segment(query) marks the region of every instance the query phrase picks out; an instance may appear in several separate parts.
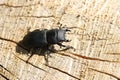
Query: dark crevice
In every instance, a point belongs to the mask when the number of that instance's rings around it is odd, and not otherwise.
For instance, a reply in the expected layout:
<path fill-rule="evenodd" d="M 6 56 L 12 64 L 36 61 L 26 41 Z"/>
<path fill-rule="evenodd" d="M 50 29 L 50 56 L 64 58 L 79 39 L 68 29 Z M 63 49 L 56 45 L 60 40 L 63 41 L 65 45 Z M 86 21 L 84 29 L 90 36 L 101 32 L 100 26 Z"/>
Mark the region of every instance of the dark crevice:
<path fill-rule="evenodd" d="M 10 71 L 2 65 L 0 63 L 0 67 L 1 67 L 13 76 L 15 77 L 19 80 L 20 80 L 17 76 Z M 10 80 L 5 78 L 8 78 L 3 75 L 1 73 L 0 75 L 6 79 L 6 80 Z"/>
<path fill-rule="evenodd" d="M 120 44 L 120 42 L 115 42 L 113 43 L 109 43 L 105 45 L 113 45 Z"/>
<path fill-rule="evenodd" d="M 58 52 L 60 53 L 56 53 L 56 54 L 69 57 L 73 59 L 78 59 L 70 55 L 62 53 Z"/>
<path fill-rule="evenodd" d="M 77 57 L 89 60 L 93 60 L 106 62 L 120 62 L 118 61 L 113 61 L 107 60 L 96 58 L 89 57 L 80 55 L 81 54 L 70 53 L 64 54 L 66 53 L 57 53 L 64 56 L 72 57 L 70 58 L 77 59 L 74 57 Z M 72 55 L 69 55 L 70 54 Z"/>
<path fill-rule="evenodd" d="M 4 75 L 0 73 L 0 74 L 4 79 L 9 80 L 11 79 L 8 78 Z"/>
<path fill-rule="evenodd" d="M 27 5 L 18 5 L 20 6 L 16 5 L 12 5 L 4 3 L 2 4 L 0 4 L 0 6 L 3 6 L 15 8 L 27 7 L 39 5 L 40 3 L 33 4 Z"/>
<path fill-rule="evenodd" d="M 43 71 L 47 72 L 47 71 L 31 63 L 26 61 L 26 60 L 23 59 L 19 57 L 14 54 L 14 56 L 18 58 L 24 62 L 31 65 L 32 66 Z"/>
<path fill-rule="evenodd" d="M 68 53 L 78 57 L 89 60 L 93 60 L 106 62 L 120 62 L 118 61 L 114 61 L 106 60 L 98 58 L 95 58 L 84 56 L 78 54 L 70 53 Z"/>
<path fill-rule="evenodd" d="M 120 80 L 120 78 L 112 74 L 102 71 L 96 69 L 90 68 L 89 69 L 102 73 L 113 77 L 117 79 L 118 80 Z"/>
<path fill-rule="evenodd" d="M 8 15 L 6 16 L 13 17 L 20 17 L 33 18 L 51 18 L 49 17 L 55 18 L 55 16 L 54 15 L 42 16 L 36 16 L 32 15 L 30 16 L 18 15 L 14 15 L 10 16 L 12 15 Z"/>
<path fill-rule="evenodd" d="M 78 80 L 79 80 L 81 79 L 70 74 L 69 73 L 57 68 L 47 65 L 46 66 L 48 67 L 58 71 L 68 75 Z"/>
<path fill-rule="evenodd" d="M 23 46 L 17 42 L 13 40 L 8 39 L 0 37 L 1 40 L 8 41 L 14 43 L 24 49 L 29 52 L 30 51 Z"/>
<path fill-rule="evenodd" d="M 1 67 L 12 75 L 14 76 L 14 74 L 2 65 L 0 63 L 0 67 Z"/>
<path fill-rule="evenodd" d="M 116 56 L 120 55 L 120 53 L 106 53 L 104 54 L 114 55 L 118 55 Z"/>

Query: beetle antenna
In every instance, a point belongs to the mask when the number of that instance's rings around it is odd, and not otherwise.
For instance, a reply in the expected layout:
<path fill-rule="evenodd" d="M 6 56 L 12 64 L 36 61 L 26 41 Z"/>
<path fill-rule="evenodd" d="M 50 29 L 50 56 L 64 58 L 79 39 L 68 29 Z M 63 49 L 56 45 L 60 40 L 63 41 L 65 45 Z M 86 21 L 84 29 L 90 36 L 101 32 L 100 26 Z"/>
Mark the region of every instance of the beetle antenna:
<path fill-rule="evenodd" d="M 76 29 L 87 30 L 79 27 L 65 27 L 69 29 L 78 28 Z"/>

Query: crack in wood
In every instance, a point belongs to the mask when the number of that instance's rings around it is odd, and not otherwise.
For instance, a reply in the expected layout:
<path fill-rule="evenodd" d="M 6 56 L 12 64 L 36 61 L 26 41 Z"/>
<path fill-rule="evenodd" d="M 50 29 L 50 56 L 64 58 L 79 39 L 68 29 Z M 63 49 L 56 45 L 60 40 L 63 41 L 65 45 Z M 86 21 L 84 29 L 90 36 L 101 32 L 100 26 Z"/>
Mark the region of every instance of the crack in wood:
<path fill-rule="evenodd" d="M 89 60 L 101 61 L 106 62 L 114 62 L 112 63 L 116 62 L 120 62 L 118 61 L 114 61 L 106 60 L 98 58 L 94 58 L 85 56 L 83 56 L 79 54 L 71 53 L 70 52 L 66 54 L 62 53 L 57 53 L 64 56 L 72 57 L 70 58 L 77 59 L 74 57 L 77 57 Z M 72 55 L 69 55 L 70 54 Z"/>
<path fill-rule="evenodd" d="M 30 51 L 23 46 L 17 42 L 13 40 L 8 39 L 0 37 L 0 39 L 6 41 L 14 43 L 24 49 L 29 52 Z"/>
<path fill-rule="evenodd" d="M 120 42 L 115 42 L 113 43 L 109 43 L 105 45 L 113 45 L 120 44 Z"/>
<path fill-rule="evenodd" d="M 0 67 L 1 67 L 13 76 L 17 78 L 19 80 L 20 80 L 17 76 L 10 71 L 2 65 L 0 63 Z M 7 80 L 11 80 L 9 79 L 5 76 L 6 75 L 1 74 L 0 75 L 6 79 Z"/>
<path fill-rule="evenodd" d="M 95 69 L 91 68 L 87 68 L 101 73 L 102 73 L 113 77 L 117 79 L 118 80 L 120 80 L 120 78 L 110 73 L 109 73 L 102 71 Z"/>
<path fill-rule="evenodd" d="M 0 6 L 3 6 L 15 8 L 27 7 L 39 5 L 41 4 L 39 3 L 27 5 L 18 5 L 20 6 L 16 5 L 12 5 L 4 3 L 2 4 L 0 4 Z"/>
<path fill-rule="evenodd" d="M 70 74 L 69 73 L 62 70 L 54 67 L 53 66 L 45 65 L 48 67 L 58 71 L 68 75 L 78 80 L 79 80 L 81 79 L 77 77 Z"/>
<path fill-rule="evenodd" d="M 120 61 L 114 61 L 106 60 L 98 58 L 95 58 L 84 56 L 78 54 L 70 53 L 68 53 L 78 57 L 89 60 L 93 60 L 106 62 L 112 62 L 115 63 Z"/>
<path fill-rule="evenodd" d="M 12 75 L 14 76 L 14 74 L 2 65 L 0 63 L 0 67 L 1 67 Z"/>
<path fill-rule="evenodd" d="M 29 64 L 34 67 L 45 72 L 47 72 L 47 71 L 31 63 L 21 58 L 14 54 L 14 56 L 21 60 L 22 61 L 28 64 Z"/>
<path fill-rule="evenodd" d="M 8 78 L 4 75 L 0 73 L 0 74 L 4 79 L 9 80 L 11 79 Z"/>
<path fill-rule="evenodd" d="M 12 15 L 8 15 L 6 16 L 13 17 L 20 17 L 33 18 L 51 18 L 49 17 L 54 18 L 56 17 L 54 15 L 42 16 L 31 16 L 33 15 L 29 16 L 20 15 L 16 15 L 10 16 Z"/>
<path fill-rule="evenodd" d="M 116 55 L 120 55 L 120 53 L 106 53 L 104 54 Z"/>

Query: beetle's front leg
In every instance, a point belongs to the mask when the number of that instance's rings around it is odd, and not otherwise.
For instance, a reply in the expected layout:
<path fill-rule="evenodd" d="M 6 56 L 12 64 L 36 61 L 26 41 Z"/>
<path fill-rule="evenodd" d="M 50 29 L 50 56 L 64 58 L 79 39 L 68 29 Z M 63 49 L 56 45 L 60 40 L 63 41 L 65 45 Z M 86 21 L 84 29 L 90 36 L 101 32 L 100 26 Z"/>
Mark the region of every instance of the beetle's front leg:
<path fill-rule="evenodd" d="M 61 46 L 66 48 L 59 51 L 64 51 L 74 47 L 67 45 L 68 46 L 61 44 L 63 43 L 57 43 L 61 48 Z"/>
<path fill-rule="evenodd" d="M 71 40 L 66 40 L 63 42 L 71 42 Z"/>
<path fill-rule="evenodd" d="M 61 49 L 61 45 L 63 47 L 66 47 L 66 45 L 64 45 L 61 43 L 57 43 L 60 47 Z"/>

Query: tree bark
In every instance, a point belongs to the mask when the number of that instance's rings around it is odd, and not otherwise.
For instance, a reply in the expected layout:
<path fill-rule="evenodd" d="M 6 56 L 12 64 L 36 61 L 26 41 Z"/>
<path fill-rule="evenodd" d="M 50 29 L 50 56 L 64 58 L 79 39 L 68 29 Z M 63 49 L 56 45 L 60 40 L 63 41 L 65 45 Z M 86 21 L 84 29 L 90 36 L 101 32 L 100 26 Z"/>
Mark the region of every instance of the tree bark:
<path fill-rule="evenodd" d="M 18 0 L 1 0 L 0 3 L 0 80 L 4 80 L 8 79 L 13 80 L 120 80 L 120 0 Z M 20 42 L 27 33 L 28 28 L 31 32 L 36 29 L 51 29 L 60 27 L 58 23 L 62 24 L 62 28 L 63 27 L 71 28 L 71 32 L 67 34 L 67 38 L 71 39 L 73 41 L 63 44 L 74 46 L 75 50 L 72 49 L 51 54 L 51 57 L 48 58 L 49 62 L 49 65 L 45 65 L 46 63 L 44 56 L 34 54 L 26 64 L 26 60 L 31 56 L 26 54 L 29 53 L 16 44 Z M 58 48 L 60 47 L 54 46 Z"/>

